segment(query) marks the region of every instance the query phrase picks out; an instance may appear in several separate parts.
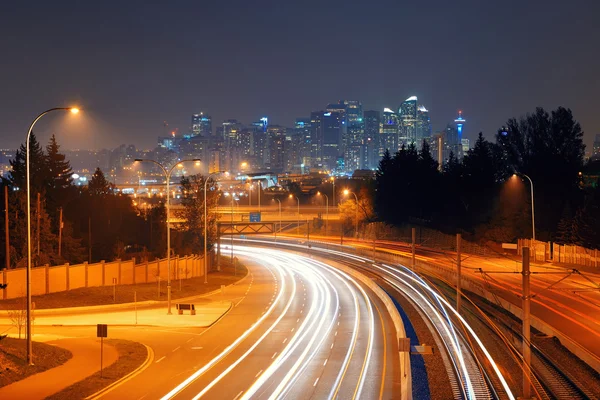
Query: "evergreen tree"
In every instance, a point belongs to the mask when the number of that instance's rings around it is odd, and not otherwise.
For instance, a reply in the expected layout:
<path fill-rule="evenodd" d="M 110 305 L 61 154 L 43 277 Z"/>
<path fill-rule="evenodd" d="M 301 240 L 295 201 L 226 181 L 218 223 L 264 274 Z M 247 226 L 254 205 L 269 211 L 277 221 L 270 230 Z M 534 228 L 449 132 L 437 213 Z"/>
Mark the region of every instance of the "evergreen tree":
<path fill-rule="evenodd" d="M 30 148 L 30 185 L 32 197 L 34 193 L 42 192 L 47 175 L 46 161 L 43 150 L 33 131 L 30 136 L 29 146 Z M 23 191 L 26 191 L 26 165 L 27 153 L 25 144 L 21 144 L 20 148 L 16 153 L 15 159 L 10 161 L 11 169 L 9 179 L 11 186 Z"/>
<path fill-rule="evenodd" d="M 532 113 L 518 119 L 510 119 L 505 128 L 499 131 L 496 138 L 502 158 L 510 169 L 527 175 L 534 181 L 536 198 L 543 198 L 544 202 L 536 202 L 536 214 L 538 221 L 539 238 L 543 240 L 549 239 L 556 230 L 561 215 L 566 202 L 577 203 L 580 196 L 578 184 L 578 174 L 582 166 L 585 147 L 582 140 L 583 134 L 580 124 L 573 118 L 571 110 L 560 107 L 548 114 L 543 108 L 538 108 Z"/>
<path fill-rule="evenodd" d="M 90 195 L 95 196 L 100 196 L 100 197 L 108 195 L 112 193 L 112 189 L 111 185 L 100 168 L 98 166 L 88 184 L 88 191 Z"/>
<path fill-rule="evenodd" d="M 58 222 L 59 207 L 66 207 L 68 203 L 75 196 L 75 189 L 72 183 L 72 178 L 73 172 L 69 163 L 66 159 L 65 155 L 59 152 L 60 147 L 57 143 L 54 134 L 50 139 L 49 143 L 46 147 L 46 169 L 47 173 L 46 190 L 46 196 L 47 210 L 53 222 L 53 226 L 56 227 L 55 232 L 58 230 L 59 220 Z"/>

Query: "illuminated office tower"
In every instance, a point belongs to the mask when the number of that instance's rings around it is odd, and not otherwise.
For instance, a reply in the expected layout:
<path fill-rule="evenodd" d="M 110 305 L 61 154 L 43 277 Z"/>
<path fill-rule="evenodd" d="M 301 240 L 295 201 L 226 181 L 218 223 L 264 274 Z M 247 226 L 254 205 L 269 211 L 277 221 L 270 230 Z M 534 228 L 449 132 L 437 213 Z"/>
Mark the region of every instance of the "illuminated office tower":
<path fill-rule="evenodd" d="M 206 115 L 202 111 L 201 113 L 192 115 L 192 122 L 191 126 L 192 130 L 192 136 L 199 136 L 208 137 L 212 136 L 212 122 L 211 117 Z"/>
<path fill-rule="evenodd" d="M 364 145 L 363 166 L 360 168 L 367 169 L 374 169 L 378 167 L 379 159 L 380 135 L 379 133 L 381 116 L 379 111 L 371 110 L 364 112 L 363 121 L 364 119 L 364 126 L 363 147 Z"/>
<path fill-rule="evenodd" d="M 466 121 L 462 116 L 462 111 L 458 111 L 458 117 L 454 120 L 455 123 L 458 136 L 458 142 L 461 142 L 463 134 L 463 128 Z"/>
<path fill-rule="evenodd" d="M 424 139 L 430 138 L 432 133 L 431 128 L 431 123 L 430 119 L 429 112 L 423 105 L 419 105 L 417 111 L 416 140 L 416 144 L 418 148 L 420 148 Z"/>
<path fill-rule="evenodd" d="M 395 154 L 399 148 L 398 140 L 399 136 L 399 119 L 398 115 L 388 108 L 384 108 L 380 124 L 379 158 L 383 156 L 387 149 L 391 154 Z"/>
<path fill-rule="evenodd" d="M 403 145 L 408 145 L 412 143 L 418 144 L 417 129 L 417 119 L 418 107 L 417 102 L 418 100 L 416 96 L 411 96 L 401 104 L 398 111 L 399 121 L 399 126 L 398 149 Z"/>

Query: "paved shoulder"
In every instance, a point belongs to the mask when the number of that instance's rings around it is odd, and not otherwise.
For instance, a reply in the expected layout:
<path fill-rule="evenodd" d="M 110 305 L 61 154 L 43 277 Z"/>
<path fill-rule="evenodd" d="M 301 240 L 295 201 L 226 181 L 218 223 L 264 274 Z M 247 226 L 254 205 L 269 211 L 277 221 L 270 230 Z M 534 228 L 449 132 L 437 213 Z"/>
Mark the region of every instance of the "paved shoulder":
<path fill-rule="evenodd" d="M 100 370 L 100 339 L 62 339 L 49 342 L 48 343 L 64 348 L 72 352 L 73 357 L 63 365 L 29 377 L 0 389 L 0 399 L 26 399 L 30 400 L 43 399 L 71 385 L 84 379 Z M 104 368 L 110 365 L 118 360 L 118 351 L 110 345 L 105 345 L 103 359 Z"/>

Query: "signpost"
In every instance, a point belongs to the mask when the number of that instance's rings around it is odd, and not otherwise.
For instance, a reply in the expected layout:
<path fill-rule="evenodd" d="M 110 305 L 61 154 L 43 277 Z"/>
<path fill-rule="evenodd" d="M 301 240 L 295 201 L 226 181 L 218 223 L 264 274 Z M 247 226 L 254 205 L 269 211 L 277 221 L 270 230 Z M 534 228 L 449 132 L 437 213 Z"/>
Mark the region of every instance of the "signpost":
<path fill-rule="evenodd" d="M 97 337 L 101 337 L 101 348 L 100 361 L 101 367 L 100 372 L 100 376 L 102 379 L 103 367 L 103 338 L 107 337 L 107 325 L 105 324 L 97 324 Z"/>
<path fill-rule="evenodd" d="M 261 212 L 252 212 L 249 214 L 249 218 L 250 222 L 261 222 Z"/>

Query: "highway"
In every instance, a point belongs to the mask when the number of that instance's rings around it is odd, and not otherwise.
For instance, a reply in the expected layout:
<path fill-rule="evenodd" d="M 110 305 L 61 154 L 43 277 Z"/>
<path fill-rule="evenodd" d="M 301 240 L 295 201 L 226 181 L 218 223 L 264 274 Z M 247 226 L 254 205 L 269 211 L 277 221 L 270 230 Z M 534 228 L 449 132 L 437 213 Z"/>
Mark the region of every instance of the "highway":
<path fill-rule="evenodd" d="M 234 252 L 250 270 L 249 276 L 239 283 L 227 289 L 224 295 L 214 295 L 234 303 L 234 307 L 210 328 L 178 327 L 109 326 L 109 337 L 138 341 L 152 348 L 154 355 L 151 365 L 141 373 L 99 397 L 103 399 L 200 399 L 299 398 L 378 399 L 399 398 L 399 363 L 395 329 L 384 306 L 377 297 L 350 276 L 314 258 L 278 250 L 236 246 Z M 95 327 L 38 327 L 38 334 L 74 337 L 95 337 Z"/>
<path fill-rule="evenodd" d="M 261 398 L 319 398 L 368 399 L 397 397 L 397 388 L 393 383 L 397 349 L 391 335 L 393 331 L 380 304 L 368 294 L 366 290 L 352 278 L 320 261 L 282 251 L 235 246 L 235 254 L 245 260 L 260 260 L 276 271 L 278 287 L 261 317 L 240 336 L 204 365 L 189 375 L 161 399 L 229 398 L 234 399 Z"/>
<path fill-rule="evenodd" d="M 503 374 L 502 367 L 496 364 L 493 356 L 484 344 L 479 335 L 446 299 L 417 274 L 407 268 L 397 265 L 393 266 L 383 263 L 374 263 L 370 258 L 353 255 L 332 249 L 314 247 L 308 250 L 305 244 L 297 244 L 287 241 L 282 248 L 309 251 L 318 256 L 342 262 L 366 274 L 386 286 L 386 290 L 399 293 L 409 299 L 413 306 L 419 308 L 423 317 L 429 321 L 430 330 L 434 331 L 440 345 L 440 349 L 446 354 L 444 361 L 447 373 L 452 383 L 455 398 L 482 399 L 503 398 L 516 399 Z M 271 238 L 247 239 L 239 242 L 259 246 L 272 245 Z M 490 366 L 493 376 L 487 375 L 481 365 Z"/>

